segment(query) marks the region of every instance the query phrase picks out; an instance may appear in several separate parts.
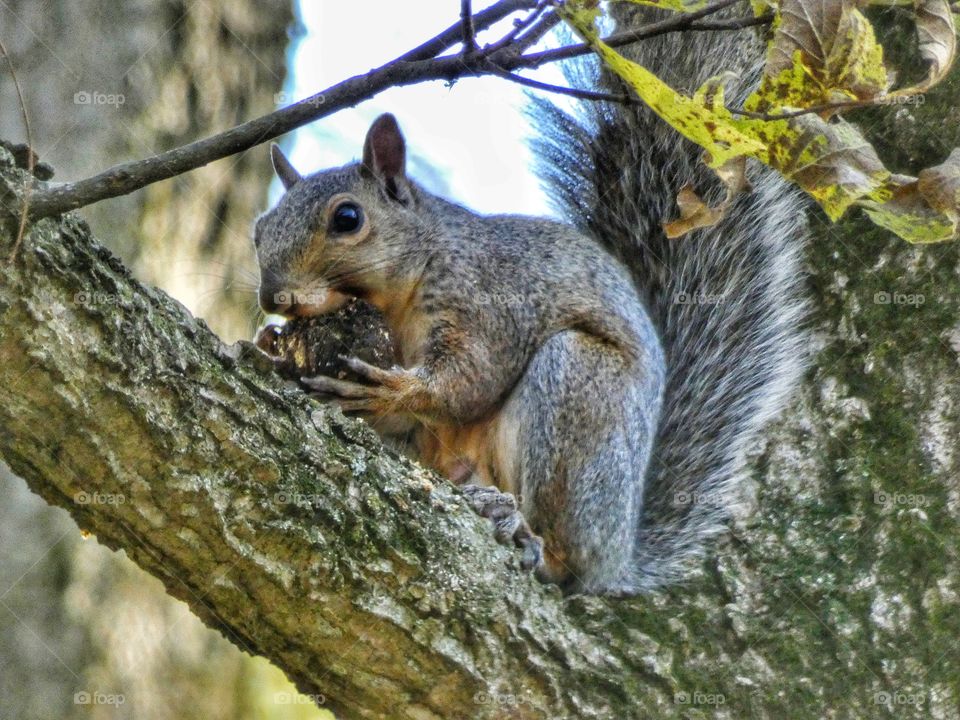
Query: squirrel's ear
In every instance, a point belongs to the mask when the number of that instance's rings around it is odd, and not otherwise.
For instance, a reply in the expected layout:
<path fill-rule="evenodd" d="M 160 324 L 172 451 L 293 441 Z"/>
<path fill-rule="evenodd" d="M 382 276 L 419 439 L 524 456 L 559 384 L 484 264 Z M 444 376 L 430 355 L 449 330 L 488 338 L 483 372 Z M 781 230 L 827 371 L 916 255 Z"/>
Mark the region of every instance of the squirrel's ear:
<path fill-rule="evenodd" d="M 385 113 L 376 118 L 369 129 L 364 143 L 363 154 L 363 171 L 389 183 L 405 177 L 405 142 L 396 119 L 391 113 Z"/>
<path fill-rule="evenodd" d="M 273 168 L 287 191 L 299 181 L 303 178 L 293 166 L 276 143 L 271 143 L 271 157 Z"/>

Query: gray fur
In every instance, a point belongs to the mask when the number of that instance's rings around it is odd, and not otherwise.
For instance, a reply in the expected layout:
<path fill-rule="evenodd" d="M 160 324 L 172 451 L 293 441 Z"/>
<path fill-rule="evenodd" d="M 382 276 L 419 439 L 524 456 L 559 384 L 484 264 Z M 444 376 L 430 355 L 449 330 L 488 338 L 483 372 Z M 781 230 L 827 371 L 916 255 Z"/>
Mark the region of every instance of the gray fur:
<path fill-rule="evenodd" d="M 543 160 L 541 170 L 556 204 L 572 222 L 630 266 L 665 347 L 668 368 L 665 401 L 645 490 L 644 514 L 637 544 L 635 587 L 646 590 L 682 579 L 710 538 L 723 531 L 745 470 L 745 451 L 785 404 L 804 369 L 806 340 L 802 328 L 805 311 L 800 253 L 806 237 L 803 202 L 798 193 L 771 170 L 758 166 L 748 168 L 753 191 L 741 197 L 719 225 L 670 241 L 660 230 L 661 220 L 676 217 L 674 199 L 684 183 L 692 181 L 701 195 L 717 200 L 721 194 L 716 182 L 700 161 L 702 152 L 645 108 L 593 103 L 575 119 L 542 102 L 535 113 L 545 134 L 536 149 Z M 626 56 L 652 70 L 677 89 L 689 92 L 724 70 L 738 71 L 740 79 L 727 87 L 727 98 L 736 105 L 751 91 L 759 77 L 763 53 L 757 38 L 726 32 L 686 33 L 650 38 L 629 47 Z M 582 87 L 602 86 L 623 93 L 621 82 L 588 63 L 570 68 L 571 81 Z M 627 8 L 626 3 L 616 5 L 618 28 L 658 18 L 656 10 Z"/>
<path fill-rule="evenodd" d="M 487 481 L 520 496 L 522 512 L 558 563 L 538 569 L 541 576 L 573 590 L 601 593 L 630 591 L 636 531 L 642 509 L 643 485 L 663 393 L 664 360 L 657 334 L 627 269 L 592 240 L 569 226 L 548 220 L 516 216 L 480 216 L 433 195 L 406 179 L 400 193 L 409 203 L 393 201 L 378 184 L 353 165 L 312 175 L 294 184 L 276 208 L 258 220 L 255 236 L 263 284 L 298 294 L 343 283 L 362 298 L 374 295 L 377 290 L 411 284 L 417 288 L 415 301 L 399 310 L 389 300 L 380 306 L 398 339 L 402 362 L 426 381 L 433 403 L 415 413 L 427 441 L 439 426 L 466 426 L 493 417 L 490 452 L 470 459 Z M 317 222 L 330 198 L 348 193 L 362 204 L 371 233 L 354 246 L 326 236 Z M 404 321 L 422 313 L 428 331 L 421 337 L 405 333 Z"/>
<path fill-rule="evenodd" d="M 381 388 L 340 381 L 316 380 L 317 387 L 334 388 L 349 409 L 386 407 L 419 423 L 421 453 L 442 470 L 439 449 L 465 459 L 479 481 L 516 494 L 532 531 L 544 537 L 538 575 L 579 593 L 631 594 L 681 579 L 708 539 L 722 531 L 744 467 L 747 447 L 783 406 L 803 367 L 800 249 L 804 233 L 799 197 L 773 174 L 751 167 L 752 193 L 741 197 L 721 225 L 675 240 L 665 240 L 659 223 L 674 214 L 674 198 L 684 182 L 693 181 L 701 194 L 716 199 L 722 190 L 699 162 L 700 152 L 645 110 L 591 103 L 577 121 L 542 103 L 538 116 L 546 134 L 539 147 L 553 195 L 578 229 L 552 221 L 514 216 L 481 216 L 428 193 L 394 169 L 385 177 L 354 164 L 296 180 L 278 206 L 257 221 L 256 240 L 264 287 L 298 293 L 331 291 L 358 295 L 378 304 L 395 334 L 405 369 L 393 376 L 415 389 L 395 398 Z M 756 77 L 759 47 L 739 44 L 732 33 L 691 33 L 638 43 L 637 58 L 688 90 L 718 71 L 741 65 L 745 78 L 732 94 L 735 101 Z M 365 225 L 354 237 L 339 235 L 325 226 L 325 219 L 344 193 L 363 209 Z M 503 534 L 521 523 L 483 505 L 495 495 L 473 493 Z M 581 65 L 577 81 L 617 85 Z M 432 441 L 446 432 L 458 439 L 453 449 Z M 480 427 L 480 444 L 460 432 Z M 402 157 L 403 139 L 386 138 Z M 379 124 L 380 132 L 397 132 L 394 125 Z"/>

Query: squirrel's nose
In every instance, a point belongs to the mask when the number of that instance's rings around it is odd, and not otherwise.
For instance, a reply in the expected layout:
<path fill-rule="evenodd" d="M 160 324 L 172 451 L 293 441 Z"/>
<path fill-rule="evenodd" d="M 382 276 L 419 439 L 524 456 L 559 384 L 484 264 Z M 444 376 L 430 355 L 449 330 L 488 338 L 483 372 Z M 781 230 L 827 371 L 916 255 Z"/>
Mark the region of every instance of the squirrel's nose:
<path fill-rule="evenodd" d="M 261 285 L 259 292 L 259 303 L 262 310 L 268 314 L 277 314 L 281 315 L 290 309 L 293 304 L 293 294 L 271 286 Z"/>

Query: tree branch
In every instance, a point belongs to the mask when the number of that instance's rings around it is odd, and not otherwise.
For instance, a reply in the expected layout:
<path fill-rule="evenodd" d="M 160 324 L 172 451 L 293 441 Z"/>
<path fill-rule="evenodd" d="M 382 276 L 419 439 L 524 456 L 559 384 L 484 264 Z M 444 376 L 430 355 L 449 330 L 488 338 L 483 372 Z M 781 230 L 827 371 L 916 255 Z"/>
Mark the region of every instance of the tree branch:
<path fill-rule="evenodd" d="M 485 52 L 489 55 L 514 42 L 520 34 L 529 28 L 542 14 L 548 6 L 549 0 L 540 0 L 531 11 L 526 18 L 515 20 L 513 29 L 497 42 L 485 48 Z"/>
<path fill-rule="evenodd" d="M 701 576 L 682 589 L 624 602 L 561 598 L 517 571 L 515 555 L 493 544 L 489 527 L 466 510 L 454 490 L 382 448 L 361 423 L 345 420 L 260 371 L 256 355 L 223 345 L 167 295 L 139 285 L 73 216 L 28 224 L 21 251 L 0 277 L 0 457 L 36 490 L 112 547 L 119 547 L 240 647 L 270 658 L 341 717 L 453 718 L 816 717 L 955 717 L 960 709 L 955 666 L 960 545 L 957 479 L 960 475 L 960 382 L 957 375 L 957 245 L 905 251 L 901 241 L 857 218 L 824 230 L 829 236 L 807 249 L 811 284 L 819 293 L 809 323 L 818 328 L 815 361 L 802 394 L 784 422 L 772 428 L 747 485 L 762 512 L 735 525 L 736 540 L 716 553 Z M 910 134 L 894 116 L 877 119 L 878 150 L 930 163 L 960 144 L 960 125 L 943 121 L 956 108 L 960 82 L 954 77 L 912 113 Z M 13 247 L 27 174 L 13 170 L 11 155 L 0 145 L 0 258 Z M 913 29 L 894 45 L 909 48 Z"/>
<path fill-rule="evenodd" d="M 461 0 L 461 13 L 460 17 L 461 23 L 461 34 L 464 54 L 470 54 L 478 49 L 476 41 L 476 30 L 474 26 L 472 4 L 472 0 Z"/>
<path fill-rule="evenodd" d="M 451 28 L 414 50 L 368 73 L 347 79 L 311 97 L 215 135 L 146 159 L 120 164 L 92 177 L 71 183 L 36 187 L 30 201 L 30 216 L 35 219 L 52 216 L 109 198 L 130 193 L 148 185 L 192 170 L 224 157 L 241 152 L 344 108 L 369 99 L 385 89 L 435 80 L 452 81 L 459 78 L 489 74 L 493 66 L 501 72 L 530 68 L 591 53 L 589 46 L 582 44 L 523 55 L 524 39 L 558 22 L 555 14 L 549 12 L 522 35 L 491 53 L 478 52 L 470 56 L 452 55 L 419 60 L 407 59 L 424 56 L 428 50 L 449 46 Z M 619 46 L 665 33 L 697 28 L 696 21 L 742 0 L 720 0 L 697 12 L 673 16 L 634 31 L 618 33 L 608 39 L 611 45 Z M 510 8 L 523 7 L 519 2 L 495 5 L 496 12 L 485 16 L 484 23 Z"/>
<path fill-rule="evenodd" d="M 638 97 L 625 94 L 614 94 L 577 88 L 573 88 L 547 83 L 501 70 L 495 66 L 490 66 L 490 71 L 493 75 L 517 84 L 534 89 L 591 101 L 601 101 L 628 104 L 643 104 Z"/>
<path fill-rule="evenodd" d="M 67 509 L 81 526 L 111 548 L 122 549 L 200 617 L 246 651 L 265 656 L 285 670 L 302 692 L 330 700 L 325 705 L 344 717 L 607 717 L 611 707 L 623 718 L 666 701 L 667 693 L 641 671 L 631 649 L 638 633 L 614 622 L 600 599 L 569 602 L 519 569 L 519 557 L 494 543 L 488 521 L 475 517 L 453 487 L 382 447 L 370 428 L 312 400 L 268 371 L 251 345 L 227 347 L 167 295 L 138 284 L 114 257 L 96 243 L 81 220 L 71 215 L 32 223 L 0 288 L 0 457 L 46 501 Z M 6 210 L 18 208 L 27 174 L 11 169 L 12 156 L 0 147 L 0 203 Z M 12 248 L 17 224 L 9 218 L 0 223 L 0 253 Z"/>
<path fill-rule="evenodd" d="M 457 22 L 438 35 L 399 57 L 397 61 L 410 62 L 429 59 L 435 57 L 455 44 L 462 39 L 462 22 Z M 475 31 L 479 32 L 487 28 L 516 11 L 533 8 L 536 4 L 536 0 L 502 0 L 494 5 L 473 15 L 473 24 Z"/>

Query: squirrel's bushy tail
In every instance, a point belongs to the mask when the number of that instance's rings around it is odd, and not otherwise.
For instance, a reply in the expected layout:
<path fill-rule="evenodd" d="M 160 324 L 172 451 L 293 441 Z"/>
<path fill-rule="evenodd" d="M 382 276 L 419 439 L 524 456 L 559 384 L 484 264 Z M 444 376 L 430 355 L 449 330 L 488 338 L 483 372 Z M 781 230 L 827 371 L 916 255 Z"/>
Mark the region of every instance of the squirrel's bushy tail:
<path fill-rule="evenodd" d="M 675 199 L 680 188 L 690 181 L 701 197 L 715 204 L 723 193 L 700 159 L 703 153 L 645 107 L 587 102 L 575 118 L 542 101 L 534 112 L 543 135 L 537 142 L 542 174 L 554 201 L 570 220 L 623 260 L 632 270 L 663 341 L 668 369 L 664 407 L 644 494 L 644 512 L 638 545 L 636 589 L 645 591 L 682 578 L 709 538 L 724 530 L 746 469 L 746 451 L 758 432 L 778 413 L 801 375 L 804 363 L 801 251 L 806 231 L 801 196 L 777 175 L 757 165 L 748 169 L 753 190 L 739 197 L 721 224 L 671 240 L 662 233 L 661 221 L 677 217 Z M 751 32 L 678 32 L 634 43 L 623 54 L 655 72 L 671 86 L 689 94 L 710 77 L 731 69 L 741 77 L 727 86 L 727 101 L 738 104 L 756 84 L 762 65 L 762 44 Z M 575 86 L 625 92 L 621 83 L 588 60 L 567 70 Z M 656 11 L 616 4 L 618 29 L 657 19 Z"/>

